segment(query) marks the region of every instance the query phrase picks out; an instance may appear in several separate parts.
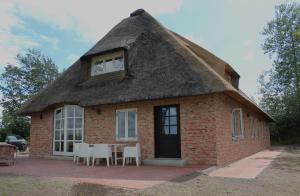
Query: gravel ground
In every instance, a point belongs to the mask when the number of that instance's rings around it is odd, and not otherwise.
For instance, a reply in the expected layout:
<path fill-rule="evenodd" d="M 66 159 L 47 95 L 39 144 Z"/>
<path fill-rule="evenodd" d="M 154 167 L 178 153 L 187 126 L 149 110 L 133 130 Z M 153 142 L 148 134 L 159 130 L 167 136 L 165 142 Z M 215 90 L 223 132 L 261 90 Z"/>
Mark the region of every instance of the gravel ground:
<path fill-rule="evenodd" d="M 242 179 L 230 179 L 226 178 L 210 177 L 199 173 L 195 173 L 175 179 L 175 180 L 144 190 L 138 190 L 118 189 L 109 187 L 90 184 L 79 184 L 69 182 L 28 176 L 2 175 L 0 173 L 0 195 L 3 196 L 7 195 L 11 196 L 16 195 L 33 195 L 31 196 L 40 195 L 46 196 L 59 195 L 114 195 L 169 195 L 173 196 L 182 195 L 188 196 L 193 195 L 249 195 L 277 196 L 278 195 L 291 196 L 295 195 L 300 196 L 300 146 L 291 146 L 285 148 L 284 152 L 268 167 L 255 179 L 248 180 Z"/>

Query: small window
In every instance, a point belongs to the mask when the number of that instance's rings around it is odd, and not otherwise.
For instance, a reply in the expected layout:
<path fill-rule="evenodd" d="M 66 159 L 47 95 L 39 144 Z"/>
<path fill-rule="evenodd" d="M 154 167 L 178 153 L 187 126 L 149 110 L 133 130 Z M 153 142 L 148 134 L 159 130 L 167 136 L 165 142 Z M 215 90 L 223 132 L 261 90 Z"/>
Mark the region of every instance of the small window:
<path fill-rule="evenodd" d="M 116 139 L 120 141 L 132 141 L 137 140 L 137 113 L 136 109 L 125 109 L 123 110 L 117 110 L 116 113 Z"/>
<path fill-rule="evenodd" d="M 244 138 L 244 127 L 243 116 L 242 109 L 240 108 L 236 108 L 232 110 L 231 117 L 231 121 L 232 137 L 233 139 Z"/>
<path fill-rule="evenodd" d="M 123 51 L 117 51 L 119 52 L 115 52 L 108 54 L 97 56 L 92 59 L 91 70 L 91 76 L 94 76 L 112 72 L 120 71 L 124 70 L 124 64 Z"/>

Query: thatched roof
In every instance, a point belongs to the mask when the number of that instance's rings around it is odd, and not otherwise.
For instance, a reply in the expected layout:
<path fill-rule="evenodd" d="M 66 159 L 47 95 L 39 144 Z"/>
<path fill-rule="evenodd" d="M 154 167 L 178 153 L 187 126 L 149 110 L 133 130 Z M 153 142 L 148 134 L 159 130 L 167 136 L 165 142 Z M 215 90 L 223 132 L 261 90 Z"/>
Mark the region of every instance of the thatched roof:
<path fill-rule="evenodd" d="M 129 17 L 123 20 L 110 31 L 93 47 L 71 66 L 58 78 L 24 104 L 18 113 L 24 115 L 42 111 L 47 108 L 59 104 L 76 104 L 84 107 L 125 102 L 187 96 L 229 91 L 238 95 L 240 94 L 239 90 L 233 85 L 225 79 L 225 73 L 229 71 L 232 75 L 238 81 L 239 76 L 230 65 L 223 61 L 206 50 L 162 26 L 153 17 L 143 10 L 138 10 Z M 118 48 L 124 49 L 127 54 L 127 69 L 125 74 L 120 74 L 113 77 L 96 77 L 94 78 L 86 77 L 88 64 L 90 57 Z M 264 114 L 258 107 L 253 106 Z M 242 100 L 247 101 L 244 97 Z"/>

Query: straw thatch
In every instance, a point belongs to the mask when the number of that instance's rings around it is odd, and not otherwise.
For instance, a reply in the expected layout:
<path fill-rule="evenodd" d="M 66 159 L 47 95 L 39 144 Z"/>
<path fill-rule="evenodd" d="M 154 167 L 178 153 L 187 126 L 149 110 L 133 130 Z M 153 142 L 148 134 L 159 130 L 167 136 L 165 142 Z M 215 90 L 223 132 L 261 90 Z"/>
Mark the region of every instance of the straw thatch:
<path fill-rule="evenodd" d="M 71 66 L 57 79 L 36 95 L 25 103 L 19 111 L 19 114 L 26 115 L 33 113 L 42 111 L 47 108 L 57 104 L 76 104 L 84 107 L 115 103 L 186 96 L 229 91 L 238 95 L 240 94 L 237 88 L 239 76 L 229 65 L 206 50 L 173 32 L 169 31 L 160 24 L 151 16 L 146 12 L 142 10 L 138 10 L 129 17 L 123 20 L 118 24 L 93 47 Z M 92 56 L 116 49 L 124 49 L 126 52 L 126 71 L 90 78 L 89 63 Z M 235 83 L 229 83 L 225 78 L 225 72 L 231 72 L 232 78 L 236 79 Z M 244 101 L 248 101 L 245 97 L 241 95 Z M 258 107 L 251 105 L 262 112 Z"/>

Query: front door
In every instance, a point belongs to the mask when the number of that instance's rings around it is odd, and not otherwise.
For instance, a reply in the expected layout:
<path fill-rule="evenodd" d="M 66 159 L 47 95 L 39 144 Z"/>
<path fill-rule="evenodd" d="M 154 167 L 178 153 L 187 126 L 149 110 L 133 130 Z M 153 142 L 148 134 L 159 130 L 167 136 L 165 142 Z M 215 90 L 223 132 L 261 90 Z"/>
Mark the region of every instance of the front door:
<path fill-rule="evenodd" d="M 172 105 L 168 106 L 158 106 L 154 108 L 154 112 L 155 134 L 155 156 L 158 158 L 180 158 L 181 156 L 180 132 L 180 127 L 179 122 L 180 124 L 179 115 L 180 117 L 179 105 Z"/>

